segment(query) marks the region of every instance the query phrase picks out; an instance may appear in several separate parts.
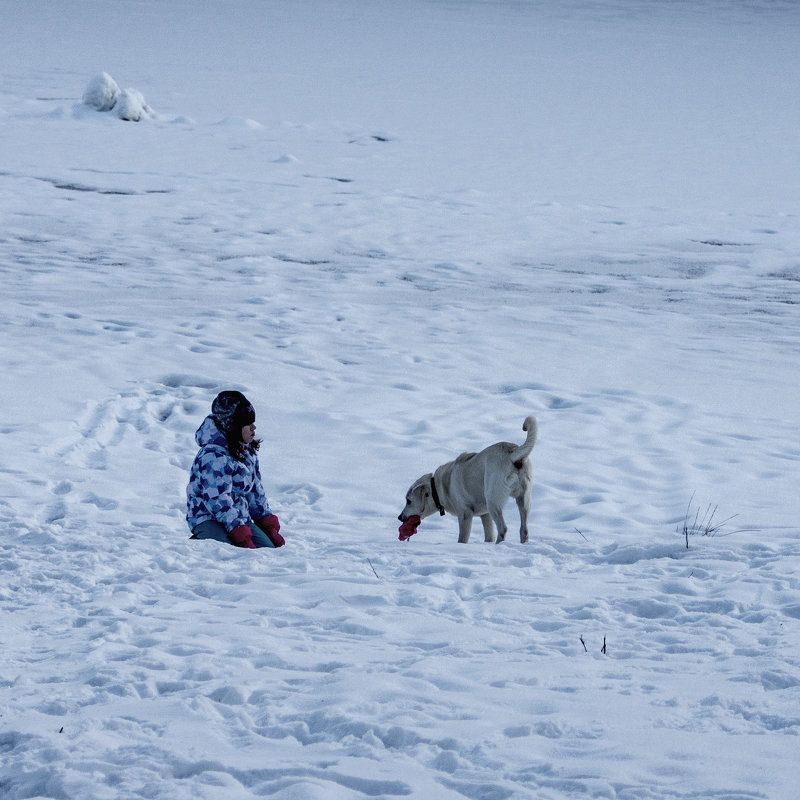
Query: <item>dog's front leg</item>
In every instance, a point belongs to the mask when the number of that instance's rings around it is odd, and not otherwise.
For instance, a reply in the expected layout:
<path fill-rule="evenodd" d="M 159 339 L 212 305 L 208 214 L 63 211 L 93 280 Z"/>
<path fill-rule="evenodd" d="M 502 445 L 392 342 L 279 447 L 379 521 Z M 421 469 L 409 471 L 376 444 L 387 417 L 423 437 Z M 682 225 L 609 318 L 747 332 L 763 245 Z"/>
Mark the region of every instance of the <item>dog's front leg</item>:
<path fill-rule="evenodd" d="M 467 543 L 470 536 L 472 524 L 472 515 L 467 516 L 459 516 L 459 535 L 458 539 L 459 543 Z"/>
<path fill-rule="evenodd" d="M 483 525 L 484 531 L 485 542 L 495 542 L 495 531 L 494 524 L 489 514 L 488 513 L 481 516 L 481 520 Z"/>

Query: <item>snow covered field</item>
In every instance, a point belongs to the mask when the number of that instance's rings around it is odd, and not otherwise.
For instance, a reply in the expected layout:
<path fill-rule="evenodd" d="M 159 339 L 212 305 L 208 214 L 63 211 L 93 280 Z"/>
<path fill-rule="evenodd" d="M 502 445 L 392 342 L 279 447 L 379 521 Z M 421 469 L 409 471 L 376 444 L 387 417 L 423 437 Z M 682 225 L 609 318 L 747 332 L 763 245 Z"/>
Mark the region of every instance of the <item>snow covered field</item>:
<path fill-rule="evenodd" d="M 599 0 L 238 0 L 197 3 L 186 0 L 0 0 L 0 570 L 0 795 L 4 799 L 353 800 L 362 798 L 795 800 L 800 728 L 800 404 L 797 399 L 800 358 L 800 5 L 792 2 Z M 281 550 L 251 551 L 188 539 L 183 495 L 198 426 L 223 387 L 244 390 L 257 409 L 265 485 L 288 542 Z M 527 413 L 539 420 L 530 544 L 515 542 L 516 511 L 509 502 L 507 543 L 457 545 L 455 519 L 429 518 L 409 542 L 398 542 L 397 518 L 409 483 L 446 460 L 501 439 L 521 442 Z M 137 124 L 81 104 L 85 88 L 102 70 L 145 99 L 151 114 Z"/>

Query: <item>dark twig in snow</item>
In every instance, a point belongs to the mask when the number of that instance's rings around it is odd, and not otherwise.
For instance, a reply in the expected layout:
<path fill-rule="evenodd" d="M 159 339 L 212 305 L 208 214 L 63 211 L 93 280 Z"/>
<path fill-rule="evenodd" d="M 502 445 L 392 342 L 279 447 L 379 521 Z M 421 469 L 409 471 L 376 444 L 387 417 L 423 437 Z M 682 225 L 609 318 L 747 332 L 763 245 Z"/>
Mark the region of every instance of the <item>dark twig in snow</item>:
<path fill-rule="evenodd" d="M 758 530 L 745 528 L 721 533 L 724 526 L 739 515 L 735 514 L 721 520 L 716 519 L 718 506 L 709 504 L 705 511 L 698 507 L 692 520 L 691 511 L 695 493 L 691 497 L 684 517 L 683 526 L 679 530 L 685 539 L 686 549 L 689 549 L 689 535 L 714 536 L 726 536 L 739 533 Z"/>

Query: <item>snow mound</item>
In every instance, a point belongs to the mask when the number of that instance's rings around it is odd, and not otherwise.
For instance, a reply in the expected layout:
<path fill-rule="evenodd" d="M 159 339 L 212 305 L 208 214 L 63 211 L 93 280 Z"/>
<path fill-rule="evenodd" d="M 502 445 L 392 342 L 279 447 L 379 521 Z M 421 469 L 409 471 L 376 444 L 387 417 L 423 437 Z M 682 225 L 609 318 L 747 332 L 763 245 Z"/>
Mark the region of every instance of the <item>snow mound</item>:
<path fill-rule="evenodd" d="M 252 119 L 240 116 L 234 115 L 225 118 L 215 123 L 216 127 L 227 128 L 234 130 L 263 130 L 263 125 L 257 121 Z"/>
<path fill-rule="evenodd" d="M 101 72 L 93 77 L 88 84 L 82 98 L 83 103 L 99 111 L 103 112 L 112 110 L 115 106 L 120 95 L 120 90 L 114 79 L 107 72 Z"/>
<path fill-rule="evenodd" d="M 121 91 L 115 80 L 107 72 L 101 72 L 91 79 L 84 92 L 82 100 L 84 104 L 101 112 L 113 111 L 119 119 L 127 121 L 139 121 L 152 115 L 152 110 L 148 105 L 140 91 L 130 88 Z"/>
<path fill-rule="evenodd" d="M 127 121 L 138 121 L 151 116 L 151 110 L 140 91 L 128 88 L 122 91 L 116 104 L 113 110 L 115 114 L 119 119 Z"/>

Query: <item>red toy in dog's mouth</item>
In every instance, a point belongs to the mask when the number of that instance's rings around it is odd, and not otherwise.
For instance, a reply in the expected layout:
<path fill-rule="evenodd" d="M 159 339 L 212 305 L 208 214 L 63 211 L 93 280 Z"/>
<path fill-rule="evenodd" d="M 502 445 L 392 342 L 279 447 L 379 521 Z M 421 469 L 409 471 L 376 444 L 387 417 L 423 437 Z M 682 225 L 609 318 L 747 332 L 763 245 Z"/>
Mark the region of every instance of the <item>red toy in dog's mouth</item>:
<path fill-rule="evenodd" d="M 420 517 L 417 515 L 412 515 L 405 520 L 399 529 L 399 539 L 402 541 L 408 540 L 413 535 L 417 532 L 417 528 L 421 521 Z"/>

